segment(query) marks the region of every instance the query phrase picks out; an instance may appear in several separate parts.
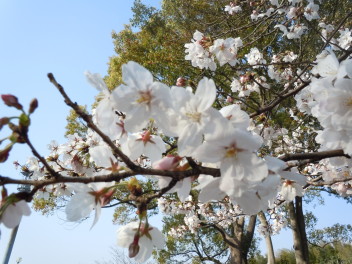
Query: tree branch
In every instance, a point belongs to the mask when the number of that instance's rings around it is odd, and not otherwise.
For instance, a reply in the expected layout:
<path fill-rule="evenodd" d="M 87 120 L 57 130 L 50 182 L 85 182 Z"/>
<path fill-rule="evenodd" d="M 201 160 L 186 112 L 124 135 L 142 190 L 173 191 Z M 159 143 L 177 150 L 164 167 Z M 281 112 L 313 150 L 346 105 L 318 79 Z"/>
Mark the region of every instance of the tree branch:
<path fill-rule="evenodd" d="M 133 162 L 114 144 L 110 138 L 106 135 L 94 124 L 92 120 L 92 116 L 87 114 L 81 109 L 77 103 L 73 103 L 66 93 L 63 87 L 57 82 L 52 73 L 48 73 L 48 77 L 50 81 L 58 90 L 63 97 L 66 104 L 74 110 L 78 116 L 80 116 L 87 124 L 87 126 L 97 133 L 103 140 L 112 150 L 114 154 L 116 157 L 120 157 L 121 159 L 128 167 L 129 168 L 134 171 L 138 171 L 141 167 L 137 165 Z"/>

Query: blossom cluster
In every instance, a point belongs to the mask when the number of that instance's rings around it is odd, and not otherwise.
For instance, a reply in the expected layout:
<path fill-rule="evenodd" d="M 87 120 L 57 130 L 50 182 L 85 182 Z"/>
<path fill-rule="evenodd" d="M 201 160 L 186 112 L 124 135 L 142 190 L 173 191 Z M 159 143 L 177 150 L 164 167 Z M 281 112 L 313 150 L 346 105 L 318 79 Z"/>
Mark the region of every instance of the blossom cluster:
<path fill-rule="evenodd" d="M 213 42 L 210 37 L 203 36 L 205 35 L 197 30 L 193 35 L 193 39 L 191 43 L 185 44 L 186 50 L 187 55 L 185 56 L 185 60 L 191 60 L 192 66 L 196 67 L 208 69 L 215 71 L 217 66 L 216 67 L 215 57 L 221 67 L 222 66 L 227 63 L 232 66 L 234 66 L 238 63 L 237 56 L 238 49 L 243 45 L 241 38 L 237 37 L 238 38 L 217 39 Z"/>
<path fill-rule="evenodd" d="M 320 78 L 312 78 L 311 84 L 303 91 L 298 94 L 295 98 L 298 102 L 298 106 L 302 112 L 310 113 L 317 118 L 324 130 L 319 131 L 315 141 L 321 144 L 321 149 L 333 149 L 342 148 L 346 154 L 352 154 L 351 122 L 352 106 L 352 93 L 351 89 L 352 83 L 352 59 L 346 60 L 340 63 L 333 52 L 324 52 L 317 57 L 317 64 L 312 72 Z"/>
<path fill-rule="evenodd" d="M 136 178 L 131 178 L 129 182 L 123 180 L 133 175 L 143 176 L 130 165 L 150 169 L 147 178 L 157 190 L 158 206 L 163 213 L 169 215 L 184 215 L 183 224 L 170 229 L 169 236 L 180 237 L 186 232 L 195 233 L 205 223 L 214 223 L 226 229 L 240 216 L 268 212 L 270 216 L 268 223 L 259 225 L 258 230 L 263 235 L 276 234 L 287 225 L 286 218 L 277 205 L 285 201 L 289 202 L 304 194 L 307 180 L 318 179 L 328 183 L 330 187 L 342 196 L 352 195 L 352 181 L 348 180 L 351 176 L 351 161 L 345 158 L 324 160 L 317 165 L 307 165 L 303 175 L 295 168 L 289 170 L 287 162 L 275 157 L 289 152 L 303 153 L 308 151 L 311 137 L 316 132 L 315 141 L 320 144 L 321 150 L 342 149 L 345 154 L 352 155 L 352 59 L 338 60 L 335 54 L 338 50 L 351 48 L 352 40 L 351 29 L 340 28 L 338 37 L 331 38 L 330 47 L 318 55 L 310 70 L 303 70 L 293 65 L 301 58 L 293 51 L 262 50 L 256 47 L 247 48 L 240 37 L 212 39 L 199 31 L 194 32 L 192 42 L 185 44 L 186 60 L 191 61 L 192 66 L 212 71 L 210 75 L 199 78 L 196 86 L 188 87 L 182 77 L 173 87 L 154 80 L 152 73 L 138 63 L 131 61 L 122 66 L 122 84 L 110 90 L 98 74 L 86 73 L 87 79 L 99 92 L 97 103 L 91 117 L 93 121 L 84 135 L 69 135 L 65 144 L 59 144 L 54 141 L 48 146 L 51 152 L 45 159 L 45 163 L 38 157 L 29 159 L 22 169 L 31 173 L 31 179 L 40 182 L 53 178 L 52 171 L 56 172 L 68 182 L 47 183 L 36 191 L 35 198 L 40 199 L 64 198 L 67 202 L 65 209 L 67 221 L 78 222 L 94 213 L 93 227 L 99 219 L 102 208 L 111 202 L 122 189 L 127 198 L 135 201 L 138 220 L 120 228 L 117 233 L 119 246 L 128 248 L 130 257 L 134 257 L 137 262 L 142 262 L 149 258 L 154 247 L 161 249 L 165 244 L 164 237 L 158 229 L 149 224 L 147 210 L 149 200 L 143 196 L 143 189 Z M 291 41 L 301 38 L 309 30 L 300 20 L 312 21 L 319 19 L 319 3 L 312 1 L 294 0 L 284 1 L 270 0 L 264 5 L 250 5 L 252 23 L 271 16 L 278 16 L 272 29 Z M 296 127 L 292 132 L 282 126 L 275 126 L 263 115 L 254 120 L 243 110 L 244 106 L 253 107 L 245 101 L 250 97 L 262 110 L 264 99 L 258 103 L 255 98 L 264 98 L 268 91 L 283 98 L 290 87 L 298 90 L 294 92 L 297 105 L 295 111 L 282 107 L 276 111 L 289 117 Z M 17 226 L 23 215 L 30 215 L 30 210 L 26 202 L 18 197 L 3 192 L 0 207 L 0 222 L 11 229 Z M 223 87 L 217 87 L 214 80 L 210 78 L 218 68 L 226 65 L 234 74 L 228 80 L 229 86 L 225 95 Z M 232 18 L 247 8 L 230 2 L 224 9 L 227 17 Z M 194 175 L 176 174 L 193 168 L 204 168 L 218 172 L 217 177 L 199 172 Z M 321 37 L 325 41 L 335 29 L 333 25 L 320 22 Z M 2 95 L 4 102 L 9 106 L 23 110 L 16 97 L 9 95 Z M 176 172 L 172 177 L 158 175 L 158 171 Z M 91 179 L 86 185 L 69 179 Z M 114 180 L 106 180 L 105 176 L 118 175 Z M 0 122 L 1 127 L 10 121 L 2 118 Z M 2 156 L 7 158 L 8 152 L 2 151 Z M 306 119 L 318 121 L 320 126 Z M 235 71 L 235 66 L 244 66 Z M 221 101 L 216 109 L 217 100 Z"/>

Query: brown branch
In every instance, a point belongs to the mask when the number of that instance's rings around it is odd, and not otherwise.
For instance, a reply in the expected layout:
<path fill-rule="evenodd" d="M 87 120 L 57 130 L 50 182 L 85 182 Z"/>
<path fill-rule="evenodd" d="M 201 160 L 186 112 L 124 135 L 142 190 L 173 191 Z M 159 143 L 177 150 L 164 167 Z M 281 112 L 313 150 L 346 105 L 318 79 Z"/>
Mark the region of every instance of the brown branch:
<path fill-rule="evenodd" d="M 267 105 L 258 109 L 254 112 L 250 114 L 251 119 L 252 118 L 263 113 L 271 110 L 276 106 L 282 102 L 282 101 L 291 96 L 294 95 L 306 87 L 310 84 L 310 81 L 309 81 L 302 84 L 293 90 L 284 94 L 279 94 L 277 98 L 272 101 Z"/>
<path fill-rule="evenodd" d="M 348 181 L 352 181 L 352 177 L 350 176 L 351 177 L 336 178 L 330 181 L 324 182 L 308 181 L 307 180 L 307 184 L 311 185 L 312 186 L 327 186 L 332 185 L 336 183 L 340 183 Z"/>
<path fill-rule="evenodd" d="M 22 135 L 27 145 L 28 145 L 32 152 L 34 156 L 36 156 L 43 164 L 48 171 L 53 177 L 58 178 L 62 176 L 54 170 L 47 162 L 44 157 L 41 156 L 32 144 L 28 137 L 28 134 L 26 133 Z"/>
<path fill-rule="evenodd" d="M 52 73 L 48 73 L 48 77 L 50 81 L 58 90 L 63 97 L 66 104 L 74 110 L 78 116 L 82 118 L 87 124 L 87 126 L 97 133 L 103 140 L 112 150 L 115 156 L 121 158 L 121 159 L 128 167 L 129 168 L 134 171 L 139 171 L 141 167 L 137 165 L 129 159 L 129 157 L 124 154 L 112 141 L 109 137 L 102 132 L 93 122 L 92 120 L 92 116 L 86 113 L 75 103 L 69 98 L 64 89 L 61 85 L 57 82 Z"/>
<path fill-rule="evenodd" d="M 233 238 L 226 233 L 223 228 L 222 229 L 219 225 L 215 224 L 211 224 L 207 226 L 212 227 L 216 229 L 221 235 L 225 242 L 226 243 L 232 247 L 238 249 L 240 249 L 238 245 L 233 241 Z"/>
<path fill-rule="evenodd" d="M 282 93 L 278 95 L 278 97 L 265 106 L 256 110 L 256 111 L 250 114 L 251 119 L 252 118 L 265 112 L 272 110 L 275 106 L 279 105 L 282 101 L 296 94 L 300 91 L 302 90 L 306 87 L 311 83 L 311 79 L 304 82 L 299 86 L 291 91 L 289 91 L 294 83 L 299 79 L 300 79 L 303 74 L 307 71 L 310 65 L 307 65 L 295 79 L 291 81 L 289 85 L 287 87 Z M 338 60 L 340 62 L 348 58 L 352 53 L 352 47 L 350 47 L 347 51 L 343 52 L 345 53 L 339 57 Z"/>
<path fill-rule="evenodd" d="M 92 182 L 105 182 L 118 181 L 125 178 L 132 176 L 143 174 L 144 175 L 154 175 L 170 177 L 177 181 L 189 177 L 201 174 L 205 174 L 210 175 L 214 177 L 220 177 L 220 169 L 209 168 L 200 166 L 196 169 L 194 169 L 183 171 L 169 171 L 150 169 L 146 169 L 142 168 L 139 172 L 133 171 L 121 172 L 104 175 L 95 176 L 87 177 L 69 177 L 63 176 L 58 173 L 59 177 L 43 180 L 21 180 L 10 178 L 11 177 L 0 176 L 0 185 L 9 184 L 26 184 L 42 188 L 47 185 L 65 182 L 89 183 Z"/>
<path fill-rule="evenodd" d="M 352 17 L 352 12 L 349 13 L 343 18 L 339 24 L 332 33 L 329 38 L 327 38 L 325 43 L 321 49 L 321 51 L 325 49 L 328 44 L 329 44 L 331 40 L 337 32 L 342 26 L 351 15 Z"/>
<path fill-rule="evenodd" d="M 337 157 L 342 157 L 351 158 L 350 156 L 344 153 L 342 149 L 337 149 L 339 150 L 333 150 L 317 152 L 309 153 L 304 153 L 286 154 L 284 155 L 279 157 L 280 159 L 284 161 L 297 160 L 302 160 L 309 159 L 315 161 L 321 160 L 326 158 Z"/>

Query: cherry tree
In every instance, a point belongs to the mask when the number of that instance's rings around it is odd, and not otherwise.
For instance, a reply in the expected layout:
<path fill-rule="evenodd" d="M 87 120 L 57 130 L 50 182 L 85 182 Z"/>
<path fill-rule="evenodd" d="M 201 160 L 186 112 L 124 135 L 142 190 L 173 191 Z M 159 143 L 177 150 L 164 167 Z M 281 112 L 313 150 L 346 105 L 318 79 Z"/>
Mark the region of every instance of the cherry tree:
<path fill-rule="evenodd" d="M 0 175 L 1 194 L 0 221 L 7 228 L 15 228 L 23 216 L 31 215 L 28 203 L 35 199 L 66 199 L 65 210 L 67 221 L 78 222 L 94 212 L 93 229 L 98 220 L 104 206 L 125 204 L 132 208 L 133 221 L 122 226 L 117 232 L 117 244 L 128 249 L 130 257 L 141 263 L 148 260 L 154 249 L 161 250 L 165 247 L 165 237 L 160 230 L 148 222 L 150 212 L 156 208 L 168 216 L 183 215 L 183 224 L 170 228 L 167 236 L 180 238 L 211 227 L 231 249 L 211 256 L 196 247 L 199 260 L 217 263 L 226 258 L 231 263 L 246 263 L 255 228 L 265 237 L 268 249 L 268 263 L 274 263 L 274 253 L 270 237 L 289 223 L 293 231 L 295 255 L 297 263 L 309 263 L 308 247 L 301 199 L 312 186 L 324 186 L 344 197 L 352 195 L 351 159 L 352 149 L 351 131 L 352 127 L 352 31 L 348 26 L 352 13 L 346 13 L 337 20 L 326 11 L 328 4 L 318 1 L 272 1 L 242 2 L 210 1 L 210 5 L 221 7 L 221 20 L 211 25 L 213 30 L 205 31 L 204 25 L 190 34 L 182 47 L 183 56 L 178 59 L 194 72 L 184 73 L 172 82 L 160 72 L 156 73 L 133 60 L 122 64 L 119 84 L 114 87 L 97 74 L 86 73 L 88 81 L 99 93 L 97 103 L 90 113 L 71 100 L 68 92 L 49 72 L 48 79 L 59 92 L 64 101 L 87 126 L 85 133 L 68 135 L 65 143 L 51 142 L 49 146 L 51 153 L 44 158 L 32 144 L 28 134 L 31 116 L 41 110 L 34 98 L 28 108 L 22 106 L 18 98 L 11 94 L 1 94 L 3 103 L 18 110 L 18 117 L 0 117 L 0 129 L 6 126 L 12 132 L 1 140 L 0 161 L 5 163 L 16 144 L 27 144 L 34 156 L 21 166 L 22 171 L 30 172 L 31 178 L 26 180 Z M 30 192 L 7 193 L 8 184 L 25 184 L 31 186 Z M 216 26 L 224 21 L 230 24 L 241 19 L 248 24 L 236 28 L 231 26 L 226 32 Z M 316 47 L 304 47 L 311 34 L 315 34 Z M 234 223 L 233 236 L 227 232 Z"/>

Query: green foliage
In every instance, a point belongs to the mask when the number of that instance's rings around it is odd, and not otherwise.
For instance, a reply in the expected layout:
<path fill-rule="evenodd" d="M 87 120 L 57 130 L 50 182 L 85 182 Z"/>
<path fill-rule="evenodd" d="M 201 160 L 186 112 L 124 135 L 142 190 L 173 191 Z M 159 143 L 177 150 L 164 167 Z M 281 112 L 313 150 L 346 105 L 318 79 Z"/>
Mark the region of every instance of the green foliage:
<path fill-rule="evenodd" d="M 46 215 L 47 216 L 51 215 L 59 208 L 57 198 L 52 196 L 48 199 L 39 198 L 35 198 L 34 197 L 32 206 L 34 210 L 38 212 L 38 211 L 42 213 L 42 215 Z"/>
<path fill-rule="evenodd" d="M 349 225 L 342 225 L 337 223 L 330 227 L 328 227 L 321 229 L 316 229 L 312 230 L 309 234 L 309 241 L 311 244 L 323 247 L 329 244 L 333 244 L 337 242 L 344 243 L 351 243 L 352 241 L 352 226 L 348 224 Z"/>
<path fill-rule="evenodd" d="M 281 249 L 276 259 L 275 263 L 278 264 L 295 264 L 296 262 L 295 258 L 295 254 L 293 250 L 283 249 L 282 251 Z"/>
<path fill-rule="evenodd" d="M 316 264 L 324 263 L 329 264 L 348 264 L 352 263 L 352 247 L 350 244 L 346 244 L 339 242 L 335 242 L 337 243 L 327 245 L 324 247 L 310 247 L 310 257 L 311 263 Z"/>
<path fill-rule="evenodd" d="M 76 133 L 80 136 L 84 136 L 87 132 L 87 128 L 88 129 L 75 112 L 75 111 L 71 109 L 70 112 L 70 113 L 66 118 L 67 122 L 65 136 L 72 135 Z M 83 111 L 87 113 L 87 111 L 86 106 L 80 106 L 80 107 Z"/>
<path fill-rule="evenodd" d="M 184 236 L 176 238 L 169 236 L 167 238 L 166 248 L 159 252 L 158 262 L 167 264 L 170 263 L 183 263 L 192 260 L 192 263 L 212 263 L 210 262 L 205 262 L 205 256 L 217 256 L 213 259 L 226 259 L 227 253 L 226 249 L 228 247 L 221 237 L 221 235 L 212 228 L 200 228 L 197 233 L 187 232 Z M 183 219 L 185 215 L 181 215 L 166 216 L 163 220 L 164 223 L 163 232 L 167 232 L 172 228 L 184 224 Z"/>

